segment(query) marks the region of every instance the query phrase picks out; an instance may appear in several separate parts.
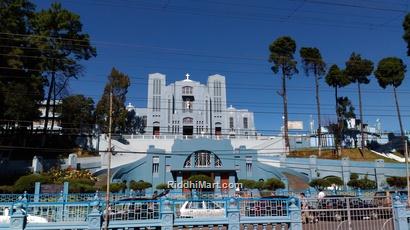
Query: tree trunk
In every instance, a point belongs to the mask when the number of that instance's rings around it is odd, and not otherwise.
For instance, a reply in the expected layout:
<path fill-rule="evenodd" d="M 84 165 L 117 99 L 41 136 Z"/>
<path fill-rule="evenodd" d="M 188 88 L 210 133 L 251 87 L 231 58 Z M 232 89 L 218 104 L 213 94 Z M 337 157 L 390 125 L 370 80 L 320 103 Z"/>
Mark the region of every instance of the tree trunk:
<path fill-rule="evenodd" d="M 363 128 L 364 124 L 363 115 L 362 104 L 361 91 L 360 82 L 358 82 L 358 86 L 359 100 L 360 119 L 361 123 L 360 125 L 361 141 L 361 148 L 364 149 L 365 145 L 364 133 Z"/>
<path fill-rule="evenodd" d="M 398 117 L 401 135 L 404 145 L 404 152 L 406 167 L 406 174 L 407 192 L 409 192 L 410 191 L 409 166 L 409 161 L 408 146 L 407 142 L 408 143 L 406 135 L 405 135 L 402 123 L 401 117 L 398 100 L 396 89 L 397 88 L 393 86 L 394 95 L 395 99 L 396 108 Z M 407 204 L 409 204 L 410 200 L 409 194 L 407 198 L 408 200 Z"/>
<path fill-rule="evenodd" d="M 404 130 L 403 128 L 401 116 L 399 106 L 397 94 L 396 89 L 397 88 L 393 86 L 394 95 L 396 108 L 398 118 L 399 122 L 400 130 L 402 138 L 403 137 L 405 136 Z"/>
<path fill-rule="evenodd" d="M 341 156 L 341 148 L 342 128 L 340 116 L 338 108 L 339 108 L 338 101 L 338 88 L 336 85 L 335 90 L 335 104 L 337 123 L 337 131 L 334 135 L 335 143 L 335 147 L 338 156 Z"/>
<path fill-rule="evenodd" d="M 317 109 L 318 127 L 318 133 L 317 131 L 318 137 L 318 156 L 321 156 L 321 151 L 322 143 L 321 136 L 322 138 L 321 131 L 321 120 L 320 105 L 319 92 L 319 88 L 318 77 L 316 73 L 315 76 L 316 99 Z"/>
<path fill-rule="evenodd" d="M 285 140 L 286 153 L 287 155 L 287 151 L 291 148 L 290 147 L 288 132 L 288 118 L 287 101 L 286 82 L 286 77 L 282 68 L 282 95 L 283 101 L 284 119 L 284 134 Z"/>
<path fill-rule="evenodd" d="M 393 89 L 395 101 L 396 109 L 399 122 L 400 129 L 402 140 L 403 138 L 404 148 L 404 153 L 406 153 L 407 143 L 406 145 L 407 140 L 403 127 L 399 105 L 396 89 L 397 88 L 393 86 Z M 406 159 L 406 162 L 408 162 L 408 155 L 406 154 L 404 154 Z"/>
<path fill-rule="evenodd" d="M 336 85 L 335 90 L 335 109 L 337 121 L 341 120 L 340 119 L 340 116 L 338 110 L 338 88 Z"/>
<path fill-rule="evenodd" d="M 51 78 L 50 86 L 48 90 L 48 92 L 46 104 L 46 108 L 44 120 L 44 134 L 48 133 L 47 132 L 48 122 L 49 118 L 50 104 L 51 99 L 55 81 L 55 73 L 53 70 Z"/>
<path fill-rule="evenodd" d="M 50 130 L 51 128 L 51 132 L 53 132 L 54 128 L 55 121 L 55 117 L 56 103 L 56 88 L 55 84 L 56 85 L 54 81 L 53 92 L 53 108 L 52 113 L 51 126 Z"/>

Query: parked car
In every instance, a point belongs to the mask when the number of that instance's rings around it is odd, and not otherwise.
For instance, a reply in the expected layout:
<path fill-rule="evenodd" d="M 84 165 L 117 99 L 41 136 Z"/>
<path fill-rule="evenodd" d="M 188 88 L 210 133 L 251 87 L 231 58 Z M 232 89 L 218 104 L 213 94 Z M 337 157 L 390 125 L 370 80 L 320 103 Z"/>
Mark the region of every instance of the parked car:
<path fill-rule="evenodd" d="M 286 216 L 287 214 L 287 201 L 289 197 L 290 196 L 266 196 L 259 199 L 252 199 L 250 200 L 244 199 L 242 203 L 243 203 L 243 207 L 241 207 L 241 212 L 246 216 Z"/>
<path fill-rule="evenodd" d="M 391 207 L 392 205 L 392 201 L 393 199 L 396 195 L 399 196 L 402 201 L 408 200 L 407 199 L 407 191 L 388 190 L 384 191 L 379 191 L 375 192 L 374 197 L 373 199 L 375 204 L 380 207 Z"/>
<path fill-rule="evenodd" d="M 28 214 L 27 217 L 27 223 L 48 223 L 48 220 L 46 218 L 39 216 L 32 215 Z M 0 223 L 3 224 L 9 224 L 11 218 L 9 214 L 9 210 L 7 208 L 3 211 L 3 215 L 0 216 Z"/>
<path fill-rule="evenodd" d="M 350 211 L 350 215 L 351 219 L 361 220 L 370 219 L 376 219 L 380 218 L 380 211 L 374 203 L 370 200 L 363 200 L 357 197 L 344 195 L 330 195 L 325 198 L 319 201 L 317 207 L 320 211 L 318 216 L 319 220 L 338 221 L 342 221 L 348 219 L 348 208 Z"/>
<path fill-rule="evenodd" d="M 192 200 L 190 201 L 185 201 L 179 210 L 177 214 L 178 217 L 194 218 L 203 217 L 221 217 L 225 216 L 225 208 L 221 205 L 213 201 L 209 200 Z"/>
<path fill-rule="evenodd" d="M 121 199 L 112 203 L 111 205 L 110 218 L 112 220 L 129 220 L 152 219 L 159 219 L 159 202 L 145 198 L 124 198 L 126 199 Z"/>

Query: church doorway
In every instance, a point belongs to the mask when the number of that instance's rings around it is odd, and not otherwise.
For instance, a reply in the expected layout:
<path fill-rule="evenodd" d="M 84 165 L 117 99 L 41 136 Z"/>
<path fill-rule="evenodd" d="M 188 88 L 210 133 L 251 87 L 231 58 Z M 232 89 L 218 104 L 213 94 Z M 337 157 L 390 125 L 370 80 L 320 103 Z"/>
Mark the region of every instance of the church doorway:
<path fill-rule="evenodd" d="M 192 136 L 193 134 L 193 126 L 183 126 L 183 135 L 186 136 Z"/>
<path fill-rule="evenodd" d="M 221 127 L 215 127 L 215 134 L 216 136 L 220 136 L 222 134 L 221 129 Z"/>
<path fill-rule="evenodd" d="M 153 135 L 158 136 L 160 135 L 160 127 L 158 126 L 154 126 L 153 129 Z"/>

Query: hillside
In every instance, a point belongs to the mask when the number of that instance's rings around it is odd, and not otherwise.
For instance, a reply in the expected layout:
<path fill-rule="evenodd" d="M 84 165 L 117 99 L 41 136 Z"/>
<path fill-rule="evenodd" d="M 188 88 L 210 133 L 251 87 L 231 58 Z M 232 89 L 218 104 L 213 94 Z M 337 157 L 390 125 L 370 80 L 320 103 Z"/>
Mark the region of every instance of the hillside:
<path fill-rule="evenodd" d="M 373 161 L 377 159 L 384 159 L 385 162 L 398 163 L 398 162 L 392 159 L 380 156 L 366 149 L 366 150 L 361 151 L 358 149 L 342 149 L 342 156 L 337 156 L 332 149 L 325 149 L 327 150 L 322 150 L 322 154 L 321 159 L 340 159 L 343 157 L 348 157 L 352 160 L 357 161 Z M 317 149 L 302 149 L 300 150 L 291 151 L 288 157 L 299 157 L 306 158 L 312 155 L 317 155 Z"/>

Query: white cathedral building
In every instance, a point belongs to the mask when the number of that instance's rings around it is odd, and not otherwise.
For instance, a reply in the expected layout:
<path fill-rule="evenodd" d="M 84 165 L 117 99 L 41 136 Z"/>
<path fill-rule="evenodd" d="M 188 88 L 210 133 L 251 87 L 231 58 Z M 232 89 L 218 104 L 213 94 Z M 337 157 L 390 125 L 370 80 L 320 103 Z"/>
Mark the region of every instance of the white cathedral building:
<path fill-rule="evenodd" d="M 246 109 L 237 109 L 231 106 L 227 108 L 226 89 L 226 81 L 224 76 L 217 74 L 209 76 L 206 85 L 190 79 L 190 75 L 186 74 L 185 79 L 166 85 L 166 75 L 159 73 L 149 74 L 148 87 L 147 108 L 137 108 L 129 104 L 126 110 L 134 110 L 137 116 L 143 117 L 145 124 L 145 134 L 158 136 L 167 135 L 182 135 L 186 136 L 199 135 L 228 137 L 230 138 L 252 136 L 256 135 L 253 112 L 251 112 Z"/>

